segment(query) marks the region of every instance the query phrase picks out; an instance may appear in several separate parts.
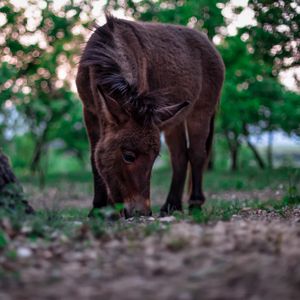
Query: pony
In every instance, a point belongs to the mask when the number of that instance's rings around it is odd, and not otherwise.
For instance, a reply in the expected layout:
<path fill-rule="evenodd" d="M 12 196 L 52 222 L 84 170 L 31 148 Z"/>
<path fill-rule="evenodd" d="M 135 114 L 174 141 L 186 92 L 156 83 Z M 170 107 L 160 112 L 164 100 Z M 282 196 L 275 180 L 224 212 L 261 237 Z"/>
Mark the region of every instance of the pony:
<path fill-rule="evenodd" d="M 90 144 L 92 169 L 94 181 L 94 192 L 93 207 L 90 216 L 96 209 L 122 202 L 125 217 L 136 215 L 151 215 L 150 198 L 150 181 L 153 164 L 160 151 L 160 135 L 163 131 L 170 153 L 172 168 L 172 179 L 169 193 L 165 202 L 161 209 L 161 215 L 170 214 L 176 210 L 182 211 L 182 199 L 188 164 L 190 164 L 191 186 L 189 198 L 189 209 L 200 208 L 205 200 L 202 185 L 203 172 L 212 146 L 214 130 L 214 120 L 219 101 L 224 78 L 224 65 L 220 55 L 204 33 L 186 27 L 166 24 L 137 22 L 119 19 L 108 15 L 106 25 L 97 26 L 89 39 L 81 56 L 76 81 L 78 92 L 83 104 L 83 114 Z"/>

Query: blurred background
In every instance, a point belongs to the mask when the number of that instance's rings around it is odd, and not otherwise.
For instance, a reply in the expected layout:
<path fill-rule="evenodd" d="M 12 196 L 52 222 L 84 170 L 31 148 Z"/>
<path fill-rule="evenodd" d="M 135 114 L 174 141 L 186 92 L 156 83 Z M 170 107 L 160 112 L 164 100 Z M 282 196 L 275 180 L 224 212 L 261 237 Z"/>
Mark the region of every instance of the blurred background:
<path fill-rule="evenodd" d="M 81 107 L 74 81 L 81 51 L 92 32 L 94 22 L 105 24 L 104 9 L 117 17 L 145 21 L 151 21 L 180 24 L 205 32 L 220 51 L 226 66 L 226 78 L 216 125 L 215 143 L 205 182 L 209 195 L 230 190 L 239 191 L 247 190 L 279 193 L 290 185 L 290 181 L 299 179 L 300 153 L 300 6 L 298 0 L 263 1 L 251 0 L 168 0 L 139 0 L 67 1 L 1 0 L 0 5 L 0 148 L 9 156 L 15 172 L 25 186 L 26 191 L 40 201 L 44 199 L 77 200 L 84 204 L 86 199 L 91 205 L 92 183 L 89 161 L 89 148 L 82 117 Z M 162 194 L 167 191 L 170 179 L 170 167 L 166 146 L 162 144 L 162 154 L 155 163 L 153 177 L 153 197 L 162 202 Z"/>

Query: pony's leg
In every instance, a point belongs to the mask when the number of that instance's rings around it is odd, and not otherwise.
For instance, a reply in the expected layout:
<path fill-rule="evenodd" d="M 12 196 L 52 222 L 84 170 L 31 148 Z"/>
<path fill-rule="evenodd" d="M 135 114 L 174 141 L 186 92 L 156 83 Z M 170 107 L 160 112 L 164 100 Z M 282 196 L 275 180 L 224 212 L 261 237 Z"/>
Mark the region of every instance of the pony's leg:
<path fill-rule="evenodd" d="M 213 133 L 213 124 L 214 118 L 212 114 L 206 113 L 208 114 L 201 114 L 201 116 L 197 115 L 194 119 L 192 115 L 188 122 L 188 130 L 190 143 L 190 147 L 188 150 L 188 158 L 190 162 L 191 166 L 191 190 L 189 200 L 189 209 L 200 208 L 205 201 L 205 197 L 203 191 L 202 182 L 204 169 L 207 162 L 209 156 L 212 143 Z"/>
<path fill-rule="evenodd" d="M 96 115 L 84 109 L 84 118 L 85 122 L 90 143 L 91 159 L 92 173 L 93 171 L 94 187 L 93 209 L 103 207 L 107 205 L 107 194 L 105 185 L 102 178 L 99 174 L 96 167 L 95 162 L 95 158 L 94 154 L 96 145 L 99 140 L 100 136 L 100 132 L 99 123 L 98 119 Z M 93 216 L 93 210 L 90 211 L 89 216 Z"/>
<path fill-rule="evenodd" d="M 165 203 L 161 209 L 161 215 L 163 216 L 171 213 L 176 210 L 182 211 L 182 195 L 183 193 L 186 175 L 188 158 L 187 153 L 185 136 L 184 127 L 183 123 L 165 132 L 165 136 L 166 142 L 169 148 L 173 173 L 172 178 L 170 189 Z"/>

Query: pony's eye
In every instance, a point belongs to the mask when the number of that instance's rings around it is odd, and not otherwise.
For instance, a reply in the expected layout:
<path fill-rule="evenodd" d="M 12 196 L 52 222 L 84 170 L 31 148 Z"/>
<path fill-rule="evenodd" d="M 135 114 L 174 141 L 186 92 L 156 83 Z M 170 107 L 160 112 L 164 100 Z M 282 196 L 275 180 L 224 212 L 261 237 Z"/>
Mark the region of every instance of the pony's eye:
<path fill-rule="evenodd" d="M 130 151 L 125 151 L 122 153 L 124 162 L 130 164 L 134 162 L 136 158 L 136 156 L 134 152 Z"/>

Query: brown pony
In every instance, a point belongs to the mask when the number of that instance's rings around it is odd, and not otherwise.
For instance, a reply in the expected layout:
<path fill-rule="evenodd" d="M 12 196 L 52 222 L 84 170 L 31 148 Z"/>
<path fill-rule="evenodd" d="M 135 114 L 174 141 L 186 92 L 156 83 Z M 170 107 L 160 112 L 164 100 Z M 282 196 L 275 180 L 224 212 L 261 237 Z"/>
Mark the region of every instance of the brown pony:
<path fill-rule="evenodd" d="M 140 215 L 150 215 L 150 182 L 152 166 L 160 150 L 160 131 L 164 132 L 166 141 L 170 151 L 173 171 L 171 187 L 166 201 L 161 210 L 162 215 L 171 213 L 175 210 L 182 210 L 181 200 L 183 192 L 188 162 L 191 166 L 191 175 L 192 183 L 189 204 L 190 208 L 201 207 L 205 199 L 202 188 L 202 173 L 211 148 L 213 135 L 214 119 L 224 78 L 224 67 L 221 57 L 206 36 L 198 31 L 180 26 L 126 21 L 107 16 L 107 23 L 101 27 L 97 27 L 87 43 L 80 62 L 76 83 L 83 106 L 84 117 L 91 147 L 91 161 L 94 178 L 94 193 L 93 208 L 99 208 L 117 203 L 123 203 L 125 216 Z"/>

